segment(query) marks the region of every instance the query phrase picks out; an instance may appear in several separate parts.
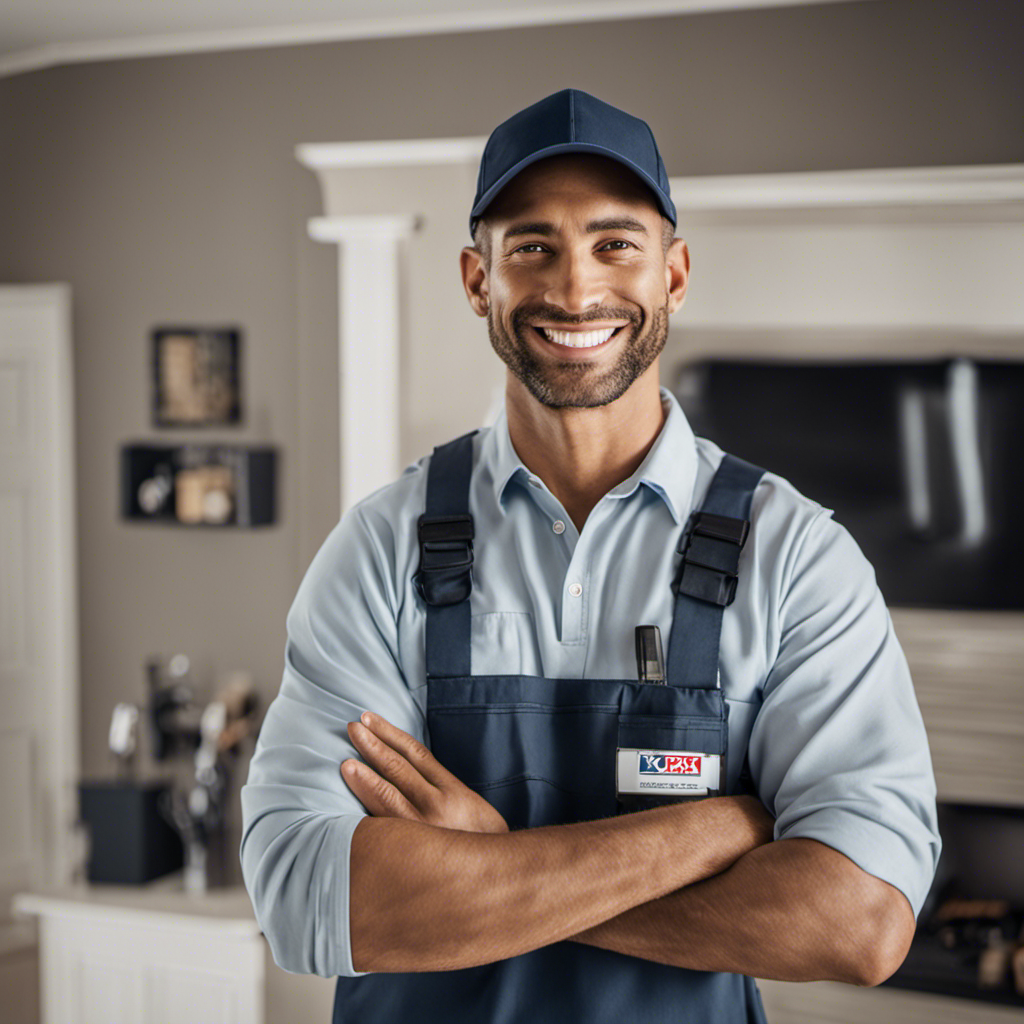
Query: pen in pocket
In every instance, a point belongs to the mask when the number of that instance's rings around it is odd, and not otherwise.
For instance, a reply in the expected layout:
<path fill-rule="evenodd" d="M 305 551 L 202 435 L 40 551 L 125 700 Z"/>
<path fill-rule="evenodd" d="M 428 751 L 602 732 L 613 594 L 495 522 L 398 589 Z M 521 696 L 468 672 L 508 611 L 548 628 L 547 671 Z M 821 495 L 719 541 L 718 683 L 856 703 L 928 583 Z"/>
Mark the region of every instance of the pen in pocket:
<path fill-rule="evenodd" d="M 665 685 L 665 669 L 660 631 L 658 625 L 638 625 L 635 629 L 635 641 L 638 678 L 641 682 Z"/>

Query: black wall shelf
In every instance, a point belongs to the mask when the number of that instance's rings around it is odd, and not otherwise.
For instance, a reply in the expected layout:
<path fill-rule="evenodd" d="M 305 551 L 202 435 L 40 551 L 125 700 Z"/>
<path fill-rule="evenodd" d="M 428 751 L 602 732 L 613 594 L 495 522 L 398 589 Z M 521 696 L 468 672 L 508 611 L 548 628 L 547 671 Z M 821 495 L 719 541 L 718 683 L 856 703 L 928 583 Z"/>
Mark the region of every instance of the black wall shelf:
<path fill-rule="evenodd" d="M 157 445 L 139 442 L 122 445 L 121 452 L 121 514 L 123 519 L 138 522 L 145 521 L 185 527 L 242 528 L 271 525 L 276 519 L 276 451 L 273 447 L 218 443 L 189 443 Z"/>

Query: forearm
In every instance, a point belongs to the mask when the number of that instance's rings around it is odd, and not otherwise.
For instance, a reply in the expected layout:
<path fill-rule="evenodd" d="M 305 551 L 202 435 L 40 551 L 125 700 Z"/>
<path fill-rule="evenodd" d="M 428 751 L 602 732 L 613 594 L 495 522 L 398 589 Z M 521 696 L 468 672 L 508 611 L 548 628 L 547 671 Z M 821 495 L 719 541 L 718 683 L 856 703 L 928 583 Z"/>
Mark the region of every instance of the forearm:
<path fill-rule="evenodd" d="M 358 971 L 432 971 L 457 969 L 508 958 L 574 935 L 724 869 L 749 850 L 767 840 L 762 810 L 755 811 L 749 798 L 723 797 L 589 822 L 491 835 L 441 828 L 399 818 L 369 817 L 360 822 L 353 836 L 350 861 L 350 928 L 353 962 Z"/>
<path fill-rule="evenodd" d="M 838 851 L 813 840 L 793 838 L 764 845 L 745 854 L 725 872 L 628 911 L 574 937 L 574 940 L 649 960 L 697 970 L 736 972 L 758 977 L 790 981 L 835 980 L 864 985 L 879 984 L 903 961 L 916 926 L 910 904 L 898 890 L 866 873 Z"/>

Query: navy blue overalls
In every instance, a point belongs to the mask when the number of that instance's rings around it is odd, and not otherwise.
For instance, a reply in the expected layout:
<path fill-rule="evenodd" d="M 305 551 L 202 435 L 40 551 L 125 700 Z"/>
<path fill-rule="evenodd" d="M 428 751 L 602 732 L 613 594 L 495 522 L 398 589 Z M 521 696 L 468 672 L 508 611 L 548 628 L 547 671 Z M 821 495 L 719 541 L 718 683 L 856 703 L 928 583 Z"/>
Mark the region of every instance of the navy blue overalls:
<path fill-rule="evenodd" d="M 717 682 L 722 609 L 734 598 L 740 550 L 747 534 L 752 493 L 764 470 L 726 454 L 700 511 L 691 516 L 676 552 L 681 556 L 664 686 L 635 680 L 556 679 L 528 676 L 472 676 L 470 660 L 470 606 L 473 524 L 468 507 L 473 445 L 471 433 L 436 449 L 429 466 L 425 514 L 419 519 L 420 563 L 415 583 L 426 604 L 427 721 L 432 751 L 442 764 L 497 808 L 512 830 L 602 818 L 617 814 L 616 752 L 624 748 L 700 752 L 721 757 L 721 792 L 726 791 L 727 706 Z M 332 1024 L 763 1024 L 765 1017 L 755 982 L 747 976 L 676 968 L 565 940 L 501 962 L 449 972 L 396 974 L 385 973 L 338 979 Z M 745 762 L 738 792 L 752 790 Z M 582 762 L 594 771 L 579 773 Z"/>

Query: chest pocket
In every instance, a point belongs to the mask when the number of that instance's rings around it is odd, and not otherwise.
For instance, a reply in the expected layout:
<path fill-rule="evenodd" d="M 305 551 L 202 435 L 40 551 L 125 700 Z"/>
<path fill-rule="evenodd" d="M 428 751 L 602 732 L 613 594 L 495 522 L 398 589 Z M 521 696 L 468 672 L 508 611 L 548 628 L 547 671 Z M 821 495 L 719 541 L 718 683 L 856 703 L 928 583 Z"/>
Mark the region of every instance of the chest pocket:
<path fill-rule="evenodd" d="M 542 676 L 541 657 L 532 614 L 525 612 L 495 612 L 473 615 L 471 619 L 471 660 L 474 674 L 484 676 L 511 675 Z"/>

